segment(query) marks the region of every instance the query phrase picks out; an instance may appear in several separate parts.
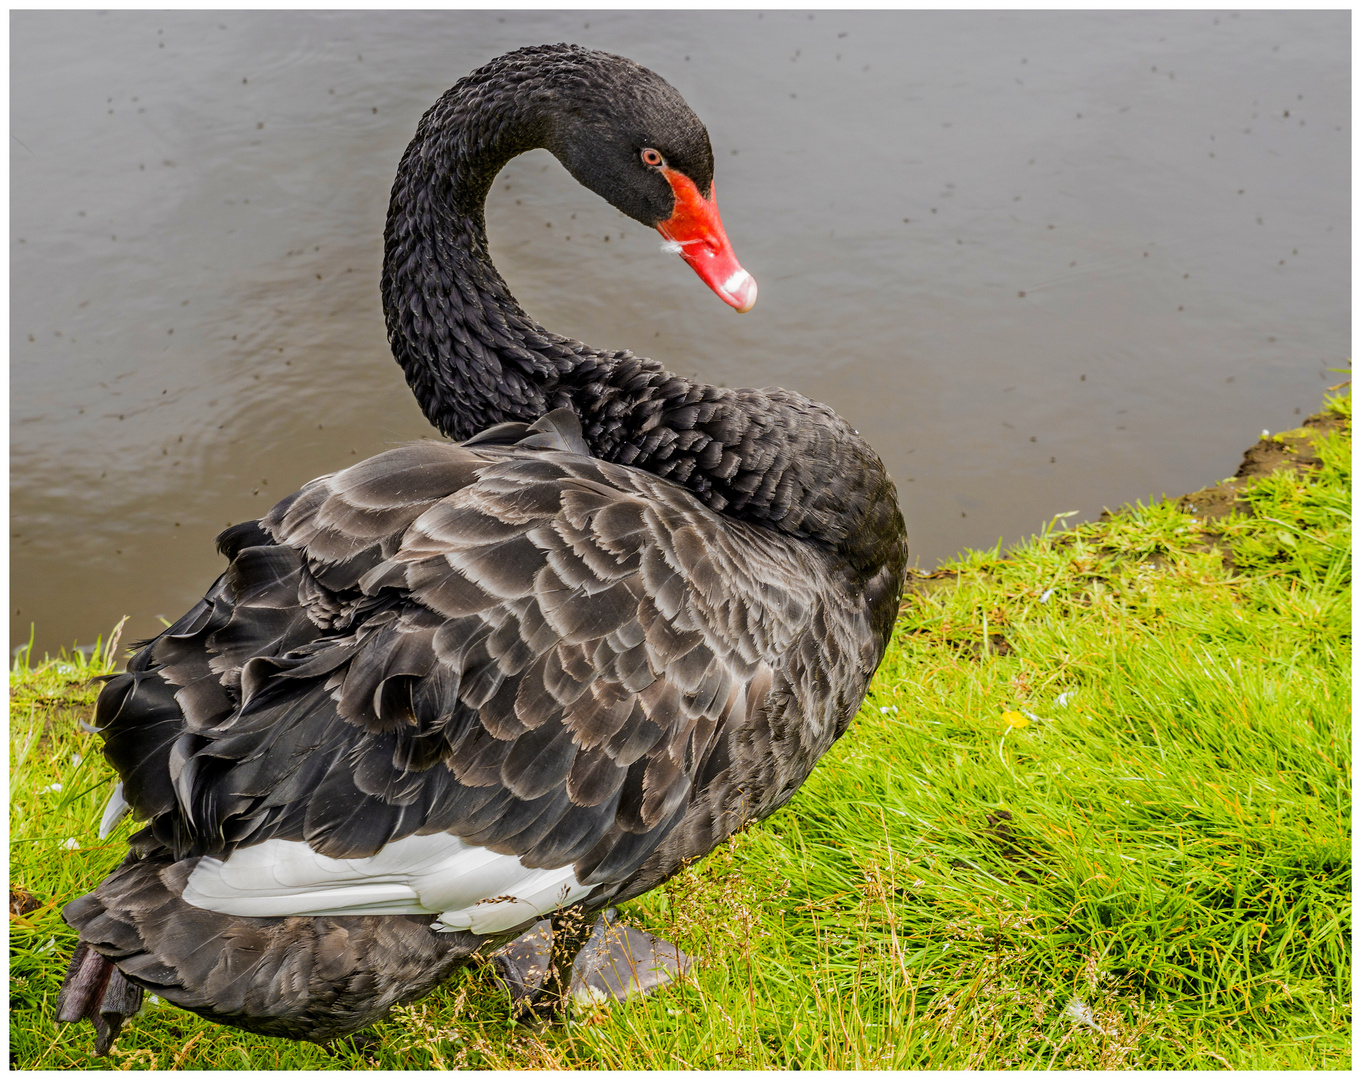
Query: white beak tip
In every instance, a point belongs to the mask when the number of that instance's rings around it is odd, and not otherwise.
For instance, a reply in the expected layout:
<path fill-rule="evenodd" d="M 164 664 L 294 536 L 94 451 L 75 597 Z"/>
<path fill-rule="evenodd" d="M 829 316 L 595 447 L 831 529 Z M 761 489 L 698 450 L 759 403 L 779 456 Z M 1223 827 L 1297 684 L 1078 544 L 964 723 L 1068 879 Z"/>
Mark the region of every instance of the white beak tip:
<path fill-rule="evenodd" d="M 745 269 L 739 269 L 724 282 L 721 290 L 725 298 L 740 314 L 751 310 L 756 301 L 758 290 L 756 281 Z"/>

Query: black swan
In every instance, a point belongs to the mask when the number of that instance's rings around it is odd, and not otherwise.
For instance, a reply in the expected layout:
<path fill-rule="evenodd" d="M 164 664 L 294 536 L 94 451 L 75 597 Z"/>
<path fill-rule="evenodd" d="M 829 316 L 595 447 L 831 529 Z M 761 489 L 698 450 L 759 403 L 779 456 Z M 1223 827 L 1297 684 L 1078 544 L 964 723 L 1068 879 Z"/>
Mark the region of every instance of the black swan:
<path fill-rule="evenodd" d="M 716 211 L 709 135 L 676 91 L 656 74 L 624 58 L 559 44 L 516 50 L 463 78 L 424 115 L 397 172 L 387 223 L 382 290 L 391 347 L 427 417 L 456 443 L 422 440 L 308 483 L 260 519 L 227 529 L 217 542 L 230 564 L 199 604 L 141 650 L 100 692 L 94 721 L 121 782 L 105 814 L 105 832 L 128 810 L 145 824 L 114 873 L 63 911 L 81 937 L 58 1003 L 58 1020 L 93 1019 L 103 1054 L 146 990 L 215 1021 L 266 1034 L 325 1042 L 359 1029 L 434 988 L 485 942 L 534 952 L 533 936 L 577 920 L 652 889 L 734 832 L 784 806 L 855 714 L 892 633 L 908 552 L 895 489 L 874 451 L 832 409 L 787 390 L 726 389 L 686 380 L 631 352 L 603 352 L 544 330 L 521 310 L 488 258 L 483 203 L 496 173 L 513 155 L 544 146 L 584 185 L 664 237 L 733 308 L 750 308 L 756 287 L 734 258 Z"/>

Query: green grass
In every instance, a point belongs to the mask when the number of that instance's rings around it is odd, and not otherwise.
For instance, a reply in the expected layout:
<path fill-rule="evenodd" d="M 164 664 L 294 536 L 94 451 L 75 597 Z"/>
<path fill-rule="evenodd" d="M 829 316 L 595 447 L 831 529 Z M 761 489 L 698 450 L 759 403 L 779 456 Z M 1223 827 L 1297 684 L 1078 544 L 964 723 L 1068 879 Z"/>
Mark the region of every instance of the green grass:
<path fill-rule="evenodd" d="M 1245 487 L 1252 514 L 1207 522 L 1165 500 L 1035 540 L 1011 552 L 971 552 L 921 585 L 905 606 L 888 655 L 856 723 L 787 808 L 624 911 L 702 958 L 697 977 L 644 1003 L 587 1013 L 565 1026 L 537 1032 L 515 1025 L 486 972 L 473 967 L 374 1029 L 382 1044 L 366 1056 L 244 1035 L 159 1004 L 132 1021 L 108 1065 L 125 1068 L 967 1068 L 1350 1068 L 1350 400 L 1329 402 L 1339 428 L 1316 443 L 1317 469 L 1279 472 Z M 17 1068 L 95 1068 L 90 1029 L 53 1027 L 53 1003 L 75 938 L 57 912 L 119 861 L 128 824 L 103 843 L 94 838 L 111 781 L 93 738 L 78 729 L 95 693 L 86 680 L 111 667 L 103 657 L 17 665 L 12 678 L 11 881 L 43 904 L 11 922 L 11 1051 Z"/>

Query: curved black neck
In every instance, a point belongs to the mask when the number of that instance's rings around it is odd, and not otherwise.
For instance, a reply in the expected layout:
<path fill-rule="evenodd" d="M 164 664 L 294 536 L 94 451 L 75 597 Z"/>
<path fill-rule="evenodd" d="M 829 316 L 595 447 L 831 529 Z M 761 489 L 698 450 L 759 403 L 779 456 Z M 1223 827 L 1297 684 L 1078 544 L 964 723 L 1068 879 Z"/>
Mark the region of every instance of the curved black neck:
<path fill-rule="evenodd" d="M 483 206 L 494 177 L 510 158 L 544 143 L 548 123 L 525 105 L 529 94 L 502 92 L 495 79 L 480 78 L 480 71 L 459 82 L 424 115 L 399 167 L 388 212 L 382 289 L 389 339 L 395 356 L 426 416 L 447 436 L 461 440 L 503 419 L 533 420 L 547 410 L 545 389 L 594 352 L 585 346 L 548 333 L 524 313 L 489 259 Z"/>
<path fill-rule="evenodd" d="M 382 287 L 390 344 L 426 416 L 447 436 L 462 440 L 497 422 L 532 419 L 563 405 L 575 410 L 593 455 L 640 468 L 683 484 L 715 510 L 796 536 L 822 540 L 861 573 L 896 561 L 889 550 L 903 541 L 895 491 L 875 453 L 830 408 L 788 391 L 729 390 L 679 378 L 657 363 L 625 352 L 605 352 L 546 331 L 525 314 L 490 261 L 483 208 L 494 177 L 509 159 L 536 146 L 557 150 L 555 119 L 568 108 L 580 57 L 600 57 L 572 47 L 544 47 L 505 55 L 459 82 L 425 114 L 401 162 L 388 214 Z"/>

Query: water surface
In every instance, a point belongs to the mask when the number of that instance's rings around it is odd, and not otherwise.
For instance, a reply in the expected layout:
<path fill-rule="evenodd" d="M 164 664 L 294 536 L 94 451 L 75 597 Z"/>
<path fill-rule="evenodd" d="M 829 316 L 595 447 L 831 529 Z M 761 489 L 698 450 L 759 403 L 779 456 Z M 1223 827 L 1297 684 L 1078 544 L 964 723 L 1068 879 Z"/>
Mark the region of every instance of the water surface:
<path fill-rule="evenodd" d="M 192 605 L 222 567 L 211 540 L 226 524 L 256 516 L 308 479 L 429 431 L 387 350 L 377 287 L 386 201 L 396 163 L 423 110 L 464 72 L 517 45 L 567 40 L 632 56 L 673 82 L 710 127 L 727 233 L 762 291 L 751 314 L 735 315 L 645 230 L 582 189 L 542 150 L 512 162 L 497 183 L 488 210 L 493 255 L 525 308 L 546 326 L 601 346 L 633 348 L 686 374 L 729 385 L 784 385 L 831 403 L 871 439 L 898 483 L 916 562 L 926 567 L 964 547 L 1016 541 L 1064 510 L 1084 519 L 1137 497 L 1186 491 L 1227 476 L 1260 430 L 1289 428 L 1314 409 L 1349 352 L 1349 13 L 695 12 L 234 12 L 22 12 L 11 15 L 11 638 L 49 649 L 90 640 L 128 613 L 130 635 L 145 636 Z"/>

